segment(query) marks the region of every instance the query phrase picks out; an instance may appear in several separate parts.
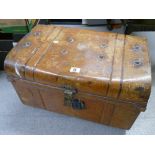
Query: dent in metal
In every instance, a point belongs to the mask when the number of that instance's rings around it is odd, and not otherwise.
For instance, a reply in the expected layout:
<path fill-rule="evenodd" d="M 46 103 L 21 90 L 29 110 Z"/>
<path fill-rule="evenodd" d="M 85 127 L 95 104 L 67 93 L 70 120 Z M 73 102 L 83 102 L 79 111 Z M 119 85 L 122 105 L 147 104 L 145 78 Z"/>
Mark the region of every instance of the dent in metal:
<path fill-rule="evenodd" d="M 65 49 L 63 49 L 59 52 L 63 55 L 69 54 L 67 53 L 69 52 Z"/>
<path fill-rule="evenodd" d="M 98 57 L 100 61 L 103 61 L 105 59 L 105 55 L 104 54 L 100 54 Z"/>
<path fill-rule="evenodd" d="M 100 48 L 105 48 L 109 46 L 105 43 L 104 43 L 100 45 Z"/>
<path fill-rule="evenodd" d="M 132 51 L 137 52 L 143 51 L 142 50 L 142 46 L 138 44 L 136 44 L 132 47 Z"/>
<path fill-rule="evenodd" d="M 72 37 L 68 37 L 67 40 L 70 44 L 71 43 L 75 41 L 74 40 Z"/>

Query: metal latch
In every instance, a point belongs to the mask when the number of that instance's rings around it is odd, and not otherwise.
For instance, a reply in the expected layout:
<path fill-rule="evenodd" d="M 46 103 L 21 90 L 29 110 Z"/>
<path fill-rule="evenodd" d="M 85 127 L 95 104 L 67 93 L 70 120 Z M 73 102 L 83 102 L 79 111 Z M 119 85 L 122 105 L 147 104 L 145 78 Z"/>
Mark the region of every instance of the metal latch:
<path fill-rule="evenodd" d="M 78 99 L 75 99 L 75 94 L 78 92 L 76 90 L 68 86 L 65 86 L 64 89 L 64 105 L 67 106 L 72 107 L 74 109 L 80 109 L 78 110 L 83 109 L 85 109 L 85 103 L 82 101 Z"/>
<path fill-rule="evenodd" d="M 69 106 L 73 105 L 72 104 L 73 96 L 75 95 L 76 91 L 71 89 L 65 89 L 64 92 L 64 105 Z"/>

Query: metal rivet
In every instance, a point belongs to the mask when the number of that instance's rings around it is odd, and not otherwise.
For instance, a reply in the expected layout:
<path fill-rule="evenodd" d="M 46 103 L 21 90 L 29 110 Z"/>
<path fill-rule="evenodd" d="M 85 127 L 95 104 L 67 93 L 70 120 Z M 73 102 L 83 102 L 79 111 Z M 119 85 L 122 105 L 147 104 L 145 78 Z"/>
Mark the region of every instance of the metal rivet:
<path fill-rule="evenodd" d="M 22 47 L 26 48 L 30 46 L 31 46 L 31 42 L 26 42 L 24 43 L 23 43 Z"/>
<path fill-rule="evenodd" d="M 75 41 L 74 40 L 72 37 L 68 37 L 67 40 L 67 41 L 71 43 Z"/>
<path fill-rule="evenodd" d="M 65 55 L 69 52 L 65 49 L 63 49 L 62 51 L 61 49 L 61 54 Z"/>
<path fill-rule="evenodd" d="M 40 36 L 41 32 L 39 31 L 37 31 L 33 33 L 35 37 L 36 36 Z"/>
<path fill-rule="evenodd" d="M 139 45 L 137 44 L 133 46 L 132 49 L 135 53 L 136 52 L 142 51 L 142 47 Z"/>
<path fill-rule="evenodd" d="M 143 63 L 141 59 L 137 59 L 133 60 L 133 63 L 134 67 L 139 67 L 143 65 Z"/>

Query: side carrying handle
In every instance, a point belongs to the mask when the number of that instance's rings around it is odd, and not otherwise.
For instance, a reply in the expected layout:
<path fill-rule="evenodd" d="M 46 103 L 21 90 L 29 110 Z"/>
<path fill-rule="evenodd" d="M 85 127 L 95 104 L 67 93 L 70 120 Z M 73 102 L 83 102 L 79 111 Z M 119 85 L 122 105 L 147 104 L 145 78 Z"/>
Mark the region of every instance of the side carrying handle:
<path fill-rule="evenodd" d="M 64 105 L 67 106 L 72 107 L 74 109 L 81 110 L 86 108 L 85 105 L 86 104 L 82 101 L 78 99 L 76 99 L 74 98 L 76 93 L 78 92 L 76 90 L 71 88 L 72 87 L 66 86 L 64 88 Z"/>

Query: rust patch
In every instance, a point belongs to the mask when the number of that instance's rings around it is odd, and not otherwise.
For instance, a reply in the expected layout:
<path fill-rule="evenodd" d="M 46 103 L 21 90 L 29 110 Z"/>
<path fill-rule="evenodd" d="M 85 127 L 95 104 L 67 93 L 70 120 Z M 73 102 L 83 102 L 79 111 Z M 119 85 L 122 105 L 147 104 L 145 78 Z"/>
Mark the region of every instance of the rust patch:
<path fill-rule="evenodd" d="M 91 85 L 92 83 L 92 81 L 88 81 L 88 85 Z"/>
<path fill-rule="evenodd" d="M 143 93 L 145 89 L 143 88 L 145 87 L 140 86 L 138 87 L 137 88 L 136 86 L 135 91 L 137 91 L 141 93 Z"/>
<path fill-rule="evenodd" d="M 141 86 L 137 87 L 134 89 L 136 91 L 140 98 L 145 99 L 147 99 L 148 94 L 147 93 L 146 91 L 145 93 L 145 88 Z"/>

